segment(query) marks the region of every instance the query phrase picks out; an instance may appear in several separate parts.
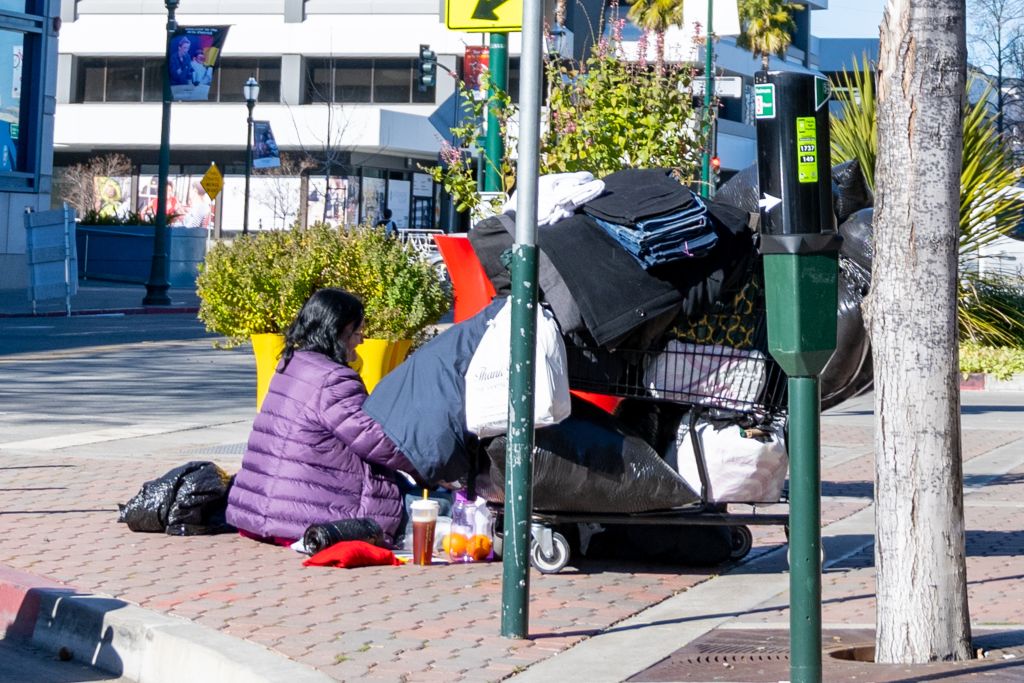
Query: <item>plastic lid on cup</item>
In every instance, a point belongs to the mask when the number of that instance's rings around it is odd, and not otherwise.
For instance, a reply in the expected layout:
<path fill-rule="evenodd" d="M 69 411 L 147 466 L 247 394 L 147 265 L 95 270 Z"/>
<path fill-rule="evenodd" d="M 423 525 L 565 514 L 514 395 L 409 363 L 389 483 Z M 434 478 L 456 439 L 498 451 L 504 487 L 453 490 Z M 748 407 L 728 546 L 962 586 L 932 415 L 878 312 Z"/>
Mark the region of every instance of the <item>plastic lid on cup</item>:
<path fill-rule="evenodd" d="M 426 499 L 416 499 L 411 504 L 411 513 L 412 521 L 432 521 L 436 520 L 439 514 L 440 505 L 438 501 Z"/>

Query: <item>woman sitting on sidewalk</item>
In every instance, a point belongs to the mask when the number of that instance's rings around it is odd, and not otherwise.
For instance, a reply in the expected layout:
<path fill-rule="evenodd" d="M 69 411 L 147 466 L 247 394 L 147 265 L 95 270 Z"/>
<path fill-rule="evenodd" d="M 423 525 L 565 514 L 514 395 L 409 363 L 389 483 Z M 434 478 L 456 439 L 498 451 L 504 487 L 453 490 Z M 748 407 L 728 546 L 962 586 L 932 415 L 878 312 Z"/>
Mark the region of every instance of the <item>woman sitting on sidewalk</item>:
<path fill-rule="evenodd" d="M 380 426 L 361 409 L 367 393 L 361 378 L 345 364 L 355 358 L 355 349 L 362 339 L 363 305 L 356 297 L 341 289 L 320 289 L 310 297 L 286 332 L 284 350 L 267 395 L 255 420 L 242 463 L 229 494 L 226 519 L 244 535 L 261 541 L 289 544 L 302 536 L 308 525 L 352 518 L 370 518 L 379 523 L 388 542 L 392 542 L 402 514 L 402 499 L 396 481 L 396 469 L 414 473 L 412 465 L 385 435 Z"/>

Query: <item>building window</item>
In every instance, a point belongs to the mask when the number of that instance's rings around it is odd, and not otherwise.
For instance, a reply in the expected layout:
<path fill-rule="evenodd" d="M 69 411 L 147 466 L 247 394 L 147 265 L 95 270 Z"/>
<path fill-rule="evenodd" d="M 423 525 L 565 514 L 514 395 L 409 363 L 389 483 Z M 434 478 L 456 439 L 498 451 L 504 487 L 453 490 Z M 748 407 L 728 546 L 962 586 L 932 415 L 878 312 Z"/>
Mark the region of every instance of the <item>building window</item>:
<path fill-rule="evenodd" d="M 52 21 L 44 15 L 48 4 L 42 0 L 0 0 L 0 102 L 0 191 L 39 191 L 41 179 L 40 167 L 43 154 L 42 136 L 44 127 L 46 70 L 45 59 L 52 41 L 56 40 Z"/>
<path fill-rule="evenodd" d="M 222 58 L 218 61 L 216 78 L 217 102 L 244 102 L 243 85 L 251 75 L 260 83 L 260 102 L 275 103 L 280 102 L 281 64 L 280 59 L 252 58 Z M 211 100 L 215 99 L 211 88 Z"/>
<path fill-rule="evenodd" d="M 388 104 L 433 103 L 435 99 L 435 88 L 430 88 L 425 92 L 420 92 L 417 83 L 416 60 L 405 58 L 376 59 L 364 58 L 344 59 L 306 59 L 306 103 L 375 103 Z"/>
<path fill-rule="evenodd" d="M 76 101 L 81 103 L 102 102 L 162 102 L 163 72 L 165 63 L 163 58 L 103 58 L 81 58 L 78 63 L 77 92 Z M 210 102 L 244 102 L 243 85 L 250 76 L 255 76 L 260 83 L 260 100 L 266 102 L 280 102 L 280 59 L 223 58 L 218 61 L 215 79 L 210 91 Z"/>

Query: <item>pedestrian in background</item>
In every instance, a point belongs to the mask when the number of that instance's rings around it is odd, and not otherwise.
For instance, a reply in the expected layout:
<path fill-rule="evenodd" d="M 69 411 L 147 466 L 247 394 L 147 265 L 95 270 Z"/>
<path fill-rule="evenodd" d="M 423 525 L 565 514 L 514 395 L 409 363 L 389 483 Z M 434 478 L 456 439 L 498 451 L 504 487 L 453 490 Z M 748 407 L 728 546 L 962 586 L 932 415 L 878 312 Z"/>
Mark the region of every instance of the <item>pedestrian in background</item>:
<path fill-rule="evenodd" d="M 389 208 L 385 208 L 382 213 L 382 218 L 377 223 L 377 227 L 384 227 L 386 236 L 391 237 L 398 237 L 398 228 L 396 222 L 392 218 L 392 212 Z"/>

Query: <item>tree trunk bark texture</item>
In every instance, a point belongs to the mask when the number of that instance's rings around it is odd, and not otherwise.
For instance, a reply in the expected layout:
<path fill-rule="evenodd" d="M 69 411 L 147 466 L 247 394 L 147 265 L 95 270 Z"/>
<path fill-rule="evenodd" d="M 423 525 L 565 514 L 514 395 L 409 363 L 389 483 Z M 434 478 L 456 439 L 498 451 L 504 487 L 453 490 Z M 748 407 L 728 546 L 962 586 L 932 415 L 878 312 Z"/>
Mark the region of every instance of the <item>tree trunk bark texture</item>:
<path fill-rule="evenodd" d="M 965 8 L 963 0 L 888 0 L 882 28 L 878 80 L 878 128 L 877 187 L 874 219 L 875 255 L 868 312 L 875 372 L 876 531 L 877 609 L 876 661 L 910 663 L 969 658 L 970 628 L 966 585 L 962 482 L 956 283 L 963 98 L 965 94 Z"/>

